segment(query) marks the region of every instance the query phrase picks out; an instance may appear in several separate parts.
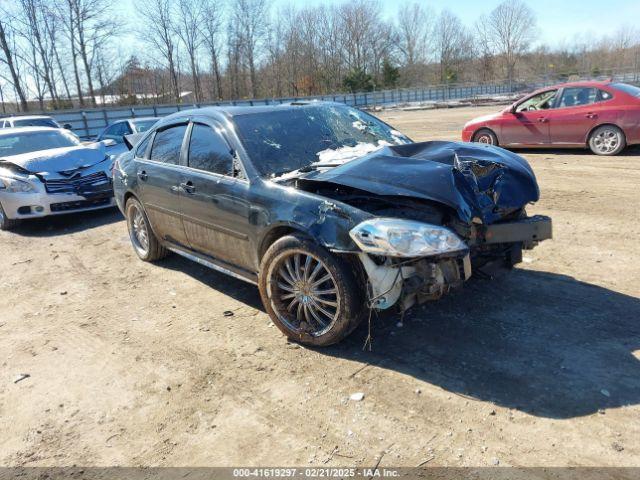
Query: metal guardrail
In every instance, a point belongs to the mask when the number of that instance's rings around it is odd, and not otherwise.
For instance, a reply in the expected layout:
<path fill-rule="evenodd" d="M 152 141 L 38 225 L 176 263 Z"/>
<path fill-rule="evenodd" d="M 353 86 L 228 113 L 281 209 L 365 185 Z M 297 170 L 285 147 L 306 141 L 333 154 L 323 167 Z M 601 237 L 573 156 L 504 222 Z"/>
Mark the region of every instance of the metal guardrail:
<path fill-rule="evenodd" d="M 485 96 L 507 95 L 534 90 L 550 84 L 559 83 L 554 79 L 523 83 L 515 83 L 511 85 L 504 83 L 465 85 L 443 85 L 421 88 L 386 90 L 369 92 L 347 93 L 299 97 L 291 97 L 235 100 L 194 104 L 152 105 L 137 105 L 129 107 L 111 107 L 77 110 L 46 111 L 42 113 L 53 116 L 60 124 L 69 124 L 74 132 L 83 138 L 91 138 L 96 136 L 108 125 L 118 120 L 129 118 L 156 116 L 161 117 L 182 110 L 212 106 L 229 106 L 234 105 L 243 106 L 268 105 L 316 100 L 337 102 L 361 108 L 370 108 L 380 106 L 390 106 L 407 103 L 432 102 L 443 102 L 481 98 Z M 613 76 L 615 80 L 636 83 L 640 78 L 638 72 L 629 72 Z"/>
<path fill-rule="evenodd" d="M 112 107 L 77 110 L 48 111 L 43 113 L 52 116 L 61 124 L 69 124 L 74 132 L 84 138 L 96 137 L 106 126 L 118 120 L 130 118 L 156 116 L 161 117 L 182 110 L 212 106 L 248 106 L 271 105 L 293 102 L 300 102 L 317 100 L 336 102 L 362 108 L 393 105 L 416 102 L 439 102 L 495 95 L 506 95 L 523 89 L 501 84 L 487 84 L 470 86 L 442 86 L 425 88 L 386 90 L 368 92 L 335 94 L 300 97 L 289 97 L 239 100 L 235 100 L 194 104 L 152 105 L 137 105 L 129 107 Z"/>

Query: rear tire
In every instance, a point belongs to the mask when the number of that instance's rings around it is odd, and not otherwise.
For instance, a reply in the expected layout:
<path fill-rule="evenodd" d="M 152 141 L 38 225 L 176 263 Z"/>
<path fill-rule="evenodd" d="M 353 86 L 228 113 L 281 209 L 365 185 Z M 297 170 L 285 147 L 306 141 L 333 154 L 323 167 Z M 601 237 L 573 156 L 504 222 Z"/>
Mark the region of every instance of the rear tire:
<path fill-rule="evenodd" d="M 626 141 L 625 136 L 621 129 L 613 125 L 603 125 L 603 126 L 596 128 L 591 134 L 589 138 L 589 146 L 592 152 L 597 155 L 610 156 L 616 155 L 624 149 L 626 145 Z"/>
<path fill-rule="evenodd" d="M 291 340 L 313 346 L 326 346 L 339 342 L 354 330 L 363 318 L 364 308 L 364 289 L 357 281 L 354 269 L 342 258 L 333 254 L 306 237 L 294 234 L 279 239 L 267 250 L 261 262 L 259 277 L 259 288 L 264 307 L 276 326 Z"/>
<path fill-rule="evenodd" d="M 20 220 L 12 219 L 7 218 L 6 214 L 1 204 L 0 205 L 0 230 L 4 231 L 8 231 L 14 229 L 20 222 Z"/>
<path fill-rule="evenodd" d="M 498 141 L 497 137 L 494 132 L 486 128 L 482 128 L 476 132 L 473 136 L 472 141 L 478 143 L 497 146 L 498 145 Z"/>
<path fill-rule="evenodd" d="M 153 232 L 143 207 L 139 201 L 134 198 L 130 198 L 126 204 L 125 210 L 128 230 L 131 242 L 135 252 L 142 261 L 152 262 L 161 259 L 167 256 L 168 252 L 161 244 Z"/>

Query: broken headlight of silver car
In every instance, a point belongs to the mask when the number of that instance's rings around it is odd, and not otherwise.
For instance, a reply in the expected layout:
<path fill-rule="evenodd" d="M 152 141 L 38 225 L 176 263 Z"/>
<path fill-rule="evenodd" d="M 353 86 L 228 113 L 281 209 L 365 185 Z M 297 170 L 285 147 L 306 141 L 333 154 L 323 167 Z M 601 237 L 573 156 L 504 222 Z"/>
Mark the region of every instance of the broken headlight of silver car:
<path fill-rule="evenodd" d="M 468 247 L 455 233 L 445 227 L 409 220 L 390 218 L 373 218 L 359 224 L 350 231 L 350 236 L 363 251 L 371 254 L 398 257 L 421 257 L 467 251 Z"/>
<path fill-rule="evenodd" d="M 33 185 L 28 182 L 14 178 L 10 177 L 0 177 L 0 192 L 19 193 L 30 193 L 36 190 Z"/>

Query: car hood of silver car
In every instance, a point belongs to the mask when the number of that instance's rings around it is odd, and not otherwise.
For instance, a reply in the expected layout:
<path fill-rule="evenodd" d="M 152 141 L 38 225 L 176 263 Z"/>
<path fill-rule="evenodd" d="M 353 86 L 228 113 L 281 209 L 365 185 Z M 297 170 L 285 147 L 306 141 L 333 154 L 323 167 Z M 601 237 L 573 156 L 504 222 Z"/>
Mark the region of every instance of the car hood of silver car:
<path fill-rule="evenodd" d="M 72 175 L 76 172 L 93 166 L 106 160 L 109 158 L 102 144 L 96 143 L 95 144 L 44 150 L 0 158 L 0 166 L 4 166 L 9 168 L 16 167 L 23 173 L 28 173 L 42 175 L 58 174 L 64 177 Z"/>

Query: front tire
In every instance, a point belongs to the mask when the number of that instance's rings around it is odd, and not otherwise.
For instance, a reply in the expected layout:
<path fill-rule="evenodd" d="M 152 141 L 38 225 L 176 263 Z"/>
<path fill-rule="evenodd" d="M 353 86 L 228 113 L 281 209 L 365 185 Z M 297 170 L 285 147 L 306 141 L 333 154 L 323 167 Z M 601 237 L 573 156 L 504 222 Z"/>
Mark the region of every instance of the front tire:
<path fill-rule="evenodd" d="M 625 148 L 626 144 L 625 136 L 621 129 L 613 125 L 605 125 L 595 129 L 589 137 L 589 146 L 592 152 L 598 155 L 609 156 L 617 155 L 619 153 Z"/>
<path fill-rule="evenodd" d="M 498 145 L 498 141 L 497 137 L 494 132 L 486 128 L 484 128 L 477 131 L 473 136 L 472 141 L 478 143 L 497 146 Z"/>
<path fill-rule="evenodd" d="M 125 210 L 128 230 L 131 242 L 135 252 L 142 261 L 152 262 L 161 259 L 167 256 L 168 252 L 161 244 L 153 232 L 143 207 L 139 201 L 134 198 L 130 198 L 126 204 Z"/>
<path fill-rule="evenodd" d="M 291 235 L 279 239 L 267 250 L 261 262 L 259 278 L 259 289 L 264 306 L 274 323 L 289 339 L 311 346 L 326 346 L 339 342 L 355 329 L 362 319 L 364 310 L 363 288 L 358 284 L 354 270 L 344 259 L 332 254 L 308 238 L 300 235 Z"/>
<path fill-rule="evenodd" d="M 19 220 L 7 218 L 6 214 L 1 204 L 0 205 L 0 230 L 4 231 L 8 231 L 14 229 L 20 222 Z"/>

